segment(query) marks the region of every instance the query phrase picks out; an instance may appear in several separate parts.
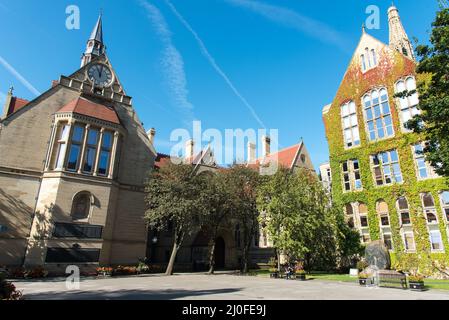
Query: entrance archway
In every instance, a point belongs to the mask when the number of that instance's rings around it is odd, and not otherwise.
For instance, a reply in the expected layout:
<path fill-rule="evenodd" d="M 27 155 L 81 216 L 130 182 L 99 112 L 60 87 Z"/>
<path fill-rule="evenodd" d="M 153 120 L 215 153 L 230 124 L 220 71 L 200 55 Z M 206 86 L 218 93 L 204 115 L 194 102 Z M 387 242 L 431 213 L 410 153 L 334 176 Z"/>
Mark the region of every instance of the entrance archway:
<path fill-rule="evenodd" d="M 224 269 L 225 267 L 225 251 L 226 253 L 225 241 L 222 237 L 218 237 L 220 238 L 217 238 L 215 248 L 215 268 L 218 269 Z"/>

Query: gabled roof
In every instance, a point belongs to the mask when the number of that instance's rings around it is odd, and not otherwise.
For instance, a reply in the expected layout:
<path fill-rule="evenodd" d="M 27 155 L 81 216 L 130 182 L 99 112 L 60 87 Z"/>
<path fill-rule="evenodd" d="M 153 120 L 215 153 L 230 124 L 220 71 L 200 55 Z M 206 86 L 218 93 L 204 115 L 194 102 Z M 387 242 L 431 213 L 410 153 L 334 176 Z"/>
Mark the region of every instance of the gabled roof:
<path fill-rule="evenodd" d="M 11 99 L 9 107 L 6 116 L 8 116 L 20 110 L 21 109 L 29 103 L 29 101 L 21 98 L 15 97 L 11 97 Z"/>
<path fill-rule="evenodd" d="M 87 116 L 117 124 L 121 124 L 119 118 L 117 114 L 113 109 L 103 105 L 95 103 L 86 99 L 87 98 L 79 97 L 72 101 L 60 109 L 57 113 L 70 112 Z"/>
<path fill-rule="evenodd" d="M 303 142 L 274 153 L 272 153 L 265 157 L 257 159 L 255 163 L 251 164 L 248 164 L 248 167 L 255 169 L 259 169 L 261 165 L 262 166 L 268 165 L 272 162 L 276 163 L 280 166 L 288 169 L 292 169 L 296 163 L 301 150 L 304 144 Z"/>

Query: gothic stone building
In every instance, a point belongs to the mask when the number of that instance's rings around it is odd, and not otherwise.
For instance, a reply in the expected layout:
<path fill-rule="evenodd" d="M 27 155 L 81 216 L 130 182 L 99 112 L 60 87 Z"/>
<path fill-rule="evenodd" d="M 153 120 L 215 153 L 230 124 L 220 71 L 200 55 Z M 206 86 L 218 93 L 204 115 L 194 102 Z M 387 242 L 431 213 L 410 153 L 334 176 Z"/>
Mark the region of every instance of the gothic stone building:
<path fill-rule="evenodd" d="M 167 156 L 156 153 L 153 144 L 155 130 L 146 133 L 132 105 L 132 98 L 127 95 L 106 54 L 103 40 L 102 21 L 100 17 L 93 31 L 82 59 L 81 68 L 69 76 L 61 76 L 50 89 L 32 101 L 27 101 L 14 96 L 11 89 L 8 95 L 0 125 L 0 265 L 33 267 L 42 266 L 49 270 L 60 271 L 64 266 L 74 264 L 86 268 L 102 265 L 135 265 L 139 259 L 147 257 L 154 263 L 166 264 L 172 245 L 171 232 L 156 233 L 147 229 L 145 221 L 144 184 L 149 171 L 171 160 Z M 281 165 L 291 169 L 305 167 L 313 171 L 313 165 L 303 142 L 274 154 L 270 152 L 269 139 L 264 144 L 265 156 L 261 159 L 255 159 L 255 145 L 249 144 L 250 163 L 256 168 L 274 159 Z M 238 221 L 230 221 L 223 229 L 217 241 L 217 267 L 235 267 L 238 263 L 240 248 L 240 229 Z M 177 264 L 191 269 L 192 265 L 204 263 L 207 259 L 208 241 L 200 229 L 186 244 L 179 253 Z M 194 144 L 190 140 L 186 148 L 186 162 L 192 164 L 197 171 L 217 170 L 212 151 L 207 149 L 197 156 L 193 154 Z M 273 253 L 268 238 L 262 234 L 254 239 L 254 262 L 266 263 Z"/>
<path fill-rule="evenodd" d="M 116 264 L 135 264 L 138 259 L 146 256 L 146 226 L 143 220 L 144 206 L 144 180 L 156 157 L 156 153 L 132 105 L 132 98 L 127 95 L 105 52 L 102 29 L 102 21 L 100 17 L 93 31 L 82 59 L 81 68 L 69 76 L 61 76 L 50 89 L 32 101 L 26 101 L 13 96 L 10 89 L 0 124 L 0 265 L 46 266 L 49 270 L 53 266 L 75 263 L 111 265 Z"/>
<path fill-rule="evenodd" d="M 330 158 L 333 199 L 345 209 L 348 223 L 360 232 L 361 240 L 366 243 L 375 240 L 382 240 L 390 251 L 394 262 L 410 255 L 417 255 L 425 266 L 430 259 L 448 261 L 449 207 L 449 186 L 447 180 L 437 176 L 432 168 L 425 160 L 421 152 L 425 143 L 423 137 L 406 129 L 404 124 L 418 113 L 419 96 L 416 91 L 417 85 L 416 63 L 412 46 L 401 22 L 397 8 L 393 6 L 388 10 L 390 34 L 390 44 L 385 44 L 364 32 L 332 104 L 324 107 L 323 114 L 330 150 Z M 408 91 L 410 96 L 403 98 L 396 98 L 394 94 Z"/>
<path fill-rule="evenodd" d="M 271 152 L 270 139 L 265 136 L 262 141 L 263 151 L 261 158 L 256 159 L 256 144 L 248 142 L 247 158 L 247 167 L 260 172 L 260 168 L 269 164 L 275 167 L 283 167 L 292 171 L 302 168 L 315 172 L 311 159 L 304 142 L 295 145 L 277 152 Z M 217 268 L 239 268 L 242 251 L 241 230 L 243 229 L 241 223 L 233 218 L 223 224 L 217 235 L 215 251 L 215 263 Z M 202 270 L 206 268 L 208 263 L 209 241 L 207 234 L 207 227 L 195 232 L 186 240 L 177 257 L 177 270 L 190 270 L 192 266 L 196 270 Z M 173 245 L 172 233 L 169 226 L 167 231 L 161 232 L 149 231 L 149 257 L 152 262 L 159 264 L 168 263 Z M 217 166 L 213 151 L 210 147 L 195 155 L 194 150 L 195 141 L 188 141 L 186 145 L 184 163 L 192 165 L 197 173 L 205 170 L 214 171 L 227 169 Z M 266 266 L 269 259 L 275 255 L 272 244 L 267 234 L 261 229 L 253 238 L 250 253 L 252 265 Z M 154 167 L 159 168 L 165 165 L 171 158 L 167 155 L 159 154 Z"/>

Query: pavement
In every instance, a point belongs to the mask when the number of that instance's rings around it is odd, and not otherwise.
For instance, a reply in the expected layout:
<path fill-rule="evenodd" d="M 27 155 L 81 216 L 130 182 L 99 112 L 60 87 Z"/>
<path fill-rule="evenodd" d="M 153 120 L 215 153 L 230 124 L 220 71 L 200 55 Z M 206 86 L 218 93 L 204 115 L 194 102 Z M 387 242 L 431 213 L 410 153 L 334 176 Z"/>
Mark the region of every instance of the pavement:
<path fill-rule="evenodd" d="M 38 281 L 14 281 L 16 287 L 23 292 L 25 299 L 30 300 L 449 300 L 449 291 L 434 290 L 423 292 L 415 292 L 408 290 L 381 288 L 368 288 L 359 286 L 356 278 L 353 283 L 334 282 L 321 280 L 295 281 L 290 281 L 260 277 L 251 277 L 221 274 L 212 276 L 201 274 L 186 274 L 169 277 L 158 275 L 152 275 L 133 277 L 115 278 L 81 279 L 79 291 L 67 289 L 65 279 L 49 279 Z"/>

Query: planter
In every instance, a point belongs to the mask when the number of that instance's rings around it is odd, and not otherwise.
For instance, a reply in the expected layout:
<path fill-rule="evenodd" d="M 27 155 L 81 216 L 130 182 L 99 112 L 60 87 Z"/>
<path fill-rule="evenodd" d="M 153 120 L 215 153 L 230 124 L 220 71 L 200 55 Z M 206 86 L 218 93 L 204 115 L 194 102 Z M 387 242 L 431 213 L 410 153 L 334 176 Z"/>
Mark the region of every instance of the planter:
<path fill-rule="evenodd" d="M 306 274 L 296 274 L 296 280 L 303 281 L 307 280 L 306 279 Z"/>
<path fill-rule="evenodd" d="M 359 281 L 360 286 L 367 286 L 367 283 L 368 281 L 369 280 L 360 278 Z"/>
<path fill-rule="evenodd" d="M 270 278 L 274 279 L 278 279 L 279 277 L 279 273 L 271 273 L 270 276 Z"/>
<path fill-rule="evenodd" d="M 424 291 L 425 289 L 425 287 L 424 282 L 415 282 L 411 281 L 413 282 L 409 282 L 409 286 L 412 291 Z"/>

